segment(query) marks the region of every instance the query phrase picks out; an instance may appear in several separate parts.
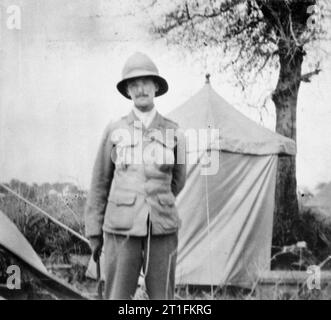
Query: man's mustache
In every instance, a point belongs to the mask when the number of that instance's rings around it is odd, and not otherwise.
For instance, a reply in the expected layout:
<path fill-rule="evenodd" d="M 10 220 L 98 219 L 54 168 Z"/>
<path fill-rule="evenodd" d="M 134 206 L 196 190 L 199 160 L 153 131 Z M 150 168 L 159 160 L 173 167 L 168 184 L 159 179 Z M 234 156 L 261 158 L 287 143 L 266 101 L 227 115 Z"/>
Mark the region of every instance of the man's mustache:
<path fill-rule="evenodd" d="M 148 97 L 148 95 L 146 94 L 138 94 L 140 95 L 136 95 L 136 98 L 144 97 Z"/>

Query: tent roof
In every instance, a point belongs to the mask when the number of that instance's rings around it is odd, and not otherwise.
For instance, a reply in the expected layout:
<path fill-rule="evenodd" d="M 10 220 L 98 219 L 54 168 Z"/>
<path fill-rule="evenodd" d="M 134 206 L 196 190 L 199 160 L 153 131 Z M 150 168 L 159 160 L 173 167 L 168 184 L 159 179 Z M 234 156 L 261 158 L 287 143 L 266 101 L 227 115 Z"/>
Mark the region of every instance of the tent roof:
<path fill-rule="evenodd" d="M 2 212 L 0 210 L 0 247 L 4 248 L 18 258 L 24 263 L 29 266 L 32 274 L 37 277 L 42 284 L 43 289 L 47 289 L 57 297 L 61 299 L 86 299 L 86 297 L 81 294 L 72 287 L 48 272 L 46 268 L 39 257 L 30 244 L 17 228 L 13 222 Z"/>
<path fill-rule="evenodd" d="M 20 232 L 14 224 L 4 213 L 0 211 L 0 246 L 2 246 L 36 269 L 46 274 L 47 270 L 39 257 L 32 247 L 26 239 Z"/>
<path fill-rule="evenodd" d="M 208 83 L 186 102 L 169 113 L 168 117 L 179 123 L 180 127 L 185 130 L 190 129 L 219 128 L 221 137 L 220 144 L 222 150 L 231 152 L 260 155 L 275 154 L 287 154 L 294 155 L 296 152 L 296 145 L 294 141 L 270 130 L 258 124 L 241 113 L 233 107 L 219 95 L 216 92 Z"/>

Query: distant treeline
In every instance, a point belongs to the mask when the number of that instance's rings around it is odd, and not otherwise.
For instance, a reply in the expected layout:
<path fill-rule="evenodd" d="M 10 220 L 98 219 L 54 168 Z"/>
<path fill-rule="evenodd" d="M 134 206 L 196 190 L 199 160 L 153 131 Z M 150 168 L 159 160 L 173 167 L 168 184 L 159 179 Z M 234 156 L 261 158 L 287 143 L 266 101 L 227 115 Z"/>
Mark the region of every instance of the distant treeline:
<path fill-rule="evenodd" d="M 47 198 L 51 196 L 57 196 L 55 195 L 66 197 L 85 199 L 88 191 L 82 189 L 70 182 L 56 183 L 48 183 L 36 184 L 38 183 L 29 184 L 16 179 L 11 179 L 9 183 L 3 183 L 3 184 L 19 194 L 23 197 L 31 201 L 36 201 Z M 0 185 L 0 194 L 5 195 L 9 192 Z"/>

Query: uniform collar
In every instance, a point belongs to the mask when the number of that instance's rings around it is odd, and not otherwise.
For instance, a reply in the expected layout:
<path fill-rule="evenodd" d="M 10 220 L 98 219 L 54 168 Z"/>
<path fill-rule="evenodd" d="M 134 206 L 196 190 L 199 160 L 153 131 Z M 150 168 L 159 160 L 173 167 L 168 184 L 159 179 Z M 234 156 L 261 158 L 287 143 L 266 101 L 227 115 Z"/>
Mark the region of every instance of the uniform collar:
<path fill-rule="evenodd" d="M 150 111 L 144 112 L 140 111 L 137 107 L 134 106 L 132 110 L 139 119 L 149 119 L 153 120 L 154 117 L 156 113 L 156 110 L 154 106 Z"/>
<path fill-rule="evenodd" d="M 155 128 L 159 128 L 164 126 L 163 118 L 159 112 L 157 110 L 156 113 L 151 123 L 148 128 L 149 129 Z M 137 116 L 133 110 L 131 110 L 131 111 L 127 116 L 127 120 L 128 124 L 138 123 L 136 122 L 139 121 L 140 123 L 140 119 Z"/>

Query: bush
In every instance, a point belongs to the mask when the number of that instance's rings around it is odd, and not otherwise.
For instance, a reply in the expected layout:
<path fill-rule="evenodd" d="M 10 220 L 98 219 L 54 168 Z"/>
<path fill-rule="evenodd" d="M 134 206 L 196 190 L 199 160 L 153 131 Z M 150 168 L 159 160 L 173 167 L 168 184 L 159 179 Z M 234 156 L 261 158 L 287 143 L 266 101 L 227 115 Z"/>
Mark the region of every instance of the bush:
<path fill-rule="evenodd" d="M 273 257 L 271 265 L 271 269 L 294 270 L 306 270 L 309 265 L 316 265 L 320 264 L 330 256 L 331 252 L 331 221 L 323 218 L 316 212 L 311 209 L 303 208 L 298 217 L 294 222 L 293 237 L 295 239 L 296 243 L 283 247 L 273 247 L 272 252 Z M 295 244 L 301 242 L 305 243 L 305 247 L 301 248 Z M 325 269 L 328 265 L 324 265 Z"/>
<path fill-rule="evenodd" d="M 298 241 L 303 240 L 307 243 L 307 246 L 314 256 L 318 262 L 325 260 L 331 253 L 331 221 L 323 218 L 316 212 L 311 209 L 303 209 L 300 215 L 298 220 L 295 224 L 295 228 L 294 232 L 295 236 Z"/>

